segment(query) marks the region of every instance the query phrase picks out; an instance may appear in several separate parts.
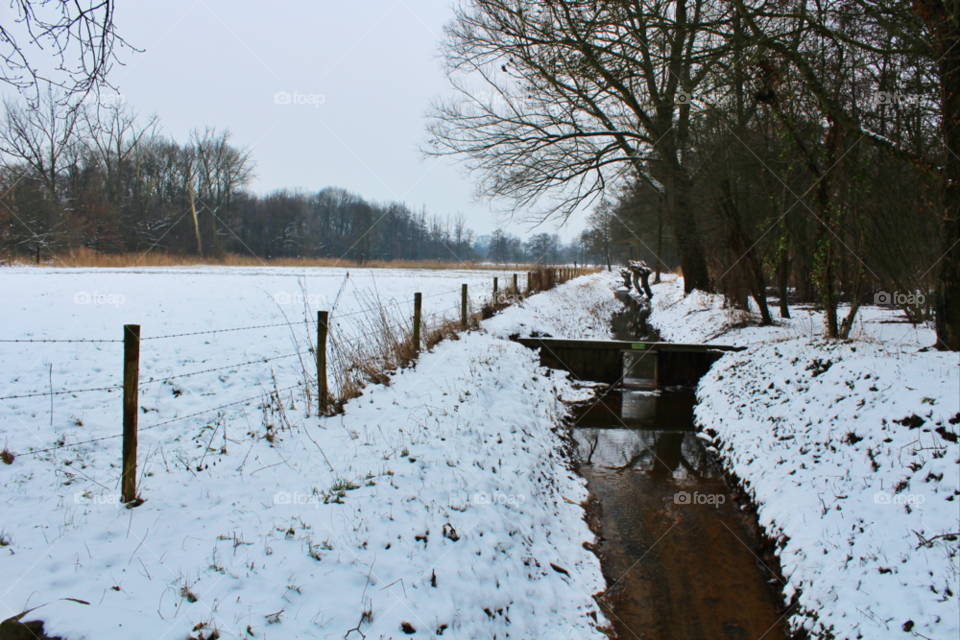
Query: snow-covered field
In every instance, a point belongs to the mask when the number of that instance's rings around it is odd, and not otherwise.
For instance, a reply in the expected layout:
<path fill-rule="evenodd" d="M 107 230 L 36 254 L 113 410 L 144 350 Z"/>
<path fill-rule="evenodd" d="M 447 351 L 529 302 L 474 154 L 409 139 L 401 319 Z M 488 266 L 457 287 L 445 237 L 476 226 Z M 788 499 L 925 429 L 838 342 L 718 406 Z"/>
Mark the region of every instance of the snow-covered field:
<path fill-rule="evenodd" d="M 142 401 L 140 428 L 260 395 L 265 387 L 289 388 L 316 374 L 309 347 L 315 340 L 316 310 L 332 310 L 333 331 L 348 341 L 362 340 L 363 324 L 371 308 L 382 305 L 393 323 L 411 322 L 414 292 L 423 293 L 423 316 L 459 317 L 462 283 L 466 283 L 473 304 L 490 299 L 494 275 L 504 282 L 509 275 L 486 271 L 249 268 L 39 269 L 26 267 L 0 269 L 0 298 L 4 303 L 0 321 L 0 339 L 123 340 L 123 324 L 141 324 L 140 372 Z M 122 383 L 122 342 L 0 343 L 0 421 L 18 426 L 11 446 L 42 448 L 52 446 L 52 440 L 34 437 L 38 429 L 51 426 L 50 396 L 12 397 L 53 392 L 52 421 L 56 434 L 83 439 L 117 434 L 121 399 L 118 389 L 65 395 L 63 391 L 119 387 Z M 221 331 L 250 326 L 264 327 L 256 330 Z M 186 336 L 178 334 L 219 331 Z"/>
<path fill-rule="evenodd" d="M 822 315 L 810 309 L 792 308 L 793 320 L 778 320 L 778 326 L 735 328 L 743 314 L 724 310 L 722 298 L 697 292 L 684 298 L 680 281 L 656 286 L 651 320 L 666 341 L 713 342 L 749 346 L 746 351 L 725 355 L 700 382 L 696 419 L 721 455 L 727 469 L 741 479 L 759 509 L 760 522 L 778 543 L 787 599 L 797 598 L 789 619 L 792 628 L 805 627 L 814 637 L 857 638 L 901 637 L 960 638 L 960 450 L 960 360 L 958 354 L 920 350 L 934 343 L 933 330 L 904 324 L 902 313 L 887 308 L 863 307 L 851 341 L 831 344 L 822 339 Z"/>
<path fill-rule="evenodd" d="M 167 638 L 208 637 L 281 638 L 310 637 L 600 638 L 604 619 L 592 597 L 604 588 L 598 559 L 581 545 L 594 537 L 583 521 L 584 484 L 567 468 L 558 427 L 567 400 L 585 397 L 562 376 L 539 368 L 536 354 L 482 329 L 442 343 L 384 385 L 372 385 L 347 405 L 345 414 L 323 419 L 308 416 L 297 390 L 281 392 L 281 402 L 267 406 L 258 395 L 303 380 L 298 357 L 141 386 L 139 489 L 146 502 L 131 510 L 118 505 L 120 439 L 71 444 L 120 432 L 119 395 L 116 391 L 55 395 L 51 426 L 50 396 L 0 400 L 4 444 L 16 456 L 12 464 L 0 464 L 0 586 L 0 620 L 36 607 L 25 619 L 45 620 L 47 633 L 71 638 Z M 275 323 L 304 319 L 298 274 L 278 269 L 166 269 L 127 271 L 3 269 L 0 280 L 4 303 L 0 339 L 120 339 L 122 323 L 141 323 L 143 337 Z M 57 390 L 118 385 L 122 361 L 120 343 L 0 343 L 0 396 L 39 392 Z M 142 381 L 303 350 L 307 325 L 295 332 L 287 326 L 142 342 Z M 478 299 L 489 296 L 491 272 L 351 272 L 337 307 L 340 319 L 363 309 L 375 285 L 381 301 L 408 304 L 414 291 L 423 291 L 425 315 L 459 304 L 459 283 L 467 282 Z M 571 301 L 571 291 L 599 314 L 613 312 L 607 277 L 580 278 L 527 301 L 530 327 L 542 321 L 544 309 Z M 344 270 L 317 269 L 306 271 L 307 313 L 329 307 L 343 283 Z M 554 314 L 553 330 L 583 336 L 584 315 Z M 257 398 L 225 409 L 149 428 L 155 424 L 249 397 Z M 593 318 L 597 338 L 608 335 L 604 318 Z"/>

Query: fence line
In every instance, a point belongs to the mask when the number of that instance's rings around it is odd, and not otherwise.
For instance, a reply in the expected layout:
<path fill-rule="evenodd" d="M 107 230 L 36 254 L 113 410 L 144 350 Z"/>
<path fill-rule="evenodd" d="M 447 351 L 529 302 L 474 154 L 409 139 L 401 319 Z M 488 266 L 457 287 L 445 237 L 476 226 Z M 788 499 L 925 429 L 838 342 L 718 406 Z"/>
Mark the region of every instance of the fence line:
<path fill-rule="evenodd" d="M 117 343 L 124 342 L 121 340 L 109 340 L 87 339 L 0 339 L 0 343 Z"/>
<path fill-rule="evenodd" d="M 330 312 L 319 312 L 316 320 L 306 320 L 144 337 L 140 337 L 140 325 L 124 325 L 124 340 L 58 339 L 2 339 L 0 343 L 124 343 L 124 384 L 93 388 L 40 392 L 0 397 L 0 400 L 38 397 L 53 396 L 122 389 L 124 393 L 124 430 L 120 433 L 26 452 L 31 455 L 118 438 L 124 438 L 122 462 L 123 501 L 134 507 L 141 502 L 135 487 L 137 433 L 193 418 L 313 384 L 317 385 L 318 411 L 327 416 L 331 397 L 325 383 L 327 370 L 332 367 L 334 378 L 340 385 L 337 407 L 359 393 L 359 388 L 386 375 L 383 367 L 405 366 L 420 353 L 422 336 L 429 346 L 444 336 L 444 323 L 456 323 L 459 312 L 461 329 L 466 329 L 476 321 L 478 305 L 482 316 L 506 306 L 515 299 L 502 300 L 500 293 L 519 293 L 517 274 L 513 274 L 513 287 L 498 288 L 500 278 L 494 277 L 491 296 L 481 296 L 479 302 L 469 300 L 467 285 L 423 296 L 420 292 L 414 294 L 413 317 L 404 317 L 404 311 L 385 311 L 406 305 L 409 313 L 410 302 L 400 301 L 381 304 L 377 295 L 377 305 L 329 318 Z M 138 424 L 140 387 L 203 374 L 239 368 L 308 354 L 313 350 L 318 366 L 317 377 L 313 378 L 303 370 L 301 382 L 281 389 L 265 390 L 255 396 L 165 420 L 140 428 Z M 260 329 L 295 326 L 317 326 L 317 346 L 312 345 L 309 331 L 305 337 L 311 349 L 158 378 L 141 381 L 139 369 L 140 342 L 148 340 L 158 340 Z M 585 272 L 562 268 L 528 272 L 526 296 L 549 289 Z M 455 305 L 421 316 L 422 300 L 444 296 L 461 292 Z M 360 315 L 369 316 L 350 331 L 342 329 L 337 320 Z M 335 358 L 327 360 L 327 329 L 333 329 L 330 342 Z M 352 387 L 355 395 L 348 395 L 348 386 Z"/>
<path fill-rule="evenodd" d="M 71 394 L 109 390 L 122 389 L 123 384 L 112 386 L 86 389 L 66 390 L 52 392 L 50 391 L 26 394 L 22 395 L 13 395 L 0 397 L 0 400 L 14 399 L 47 396 L 51 396 Z"/>
<path fill-rule="evenodd" d="M 300 324 L 309 324 L 309 320 L 297 321 L 263 325 L 203 331 L 158 336 L 142 337 L 140 341 L 165 339 L 199 335 L 205 335 L 217 333 L 223 333 L 274 327 L 287 327 Z"/>
<path fill-rule="evenodd" d="M 232 369 L 253 364 L 260 364 L 268 362 L 292 357 L 309 353 L 309 351 L 300 351 L 292 353 L 268 358 L 261 358 L 244 362 L 187 373 L 170 376 L 163 378 L 141 381 L 141 385 L 162 383 L 170 380 L 187 377 L 217 371 Z"/>
<path fill-rule="evenodd" d="M 255 400 L 261 399 L 270 393 L 279 393 L 303 386 L 303 382 L 298 384 L 275 390 L 266 394 L 262 393 L 242 400 L 224 404 L 219 406 L 163 421 L 151 425 L 146 427 L 140 427 L 138 431 L 148 430 L 197 416 Z M 18 455 L 33 455 L 46 452 L 93 443 L 116 438 L 121 438 L 124 434 L 120 433 L 86 440 L 72 443 L 66 443 L 53 447 L 26 452 Z"/>

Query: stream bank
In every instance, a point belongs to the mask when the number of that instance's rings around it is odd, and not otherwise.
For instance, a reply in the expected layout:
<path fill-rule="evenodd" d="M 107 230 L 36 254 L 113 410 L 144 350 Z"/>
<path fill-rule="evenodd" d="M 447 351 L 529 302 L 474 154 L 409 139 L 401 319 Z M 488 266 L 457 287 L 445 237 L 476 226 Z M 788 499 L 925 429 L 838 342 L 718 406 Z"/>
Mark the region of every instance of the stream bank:
<path fill-rule="evenodd" d="M 596 551 L 608 586 L 600 602 L 620 638 L 683 639 L 779 639 L 787 637 L 780 605 L 779 574 L 764 560 L 752 507 L 730 485 L 714 455 L 697 436 L 694 424 L 695 396 L 692 389 L 665 391 L 652 390 L 643 378 L 651 368 L 640 356 L 624 365 L 629 373 L 628 388 L 601 390 L 597 398 L 576 408 L 572 420 L 579 469 L 593 500 L 591 524 L 598 536 Z M 656 330 L 648 325 L 649 307 L 631 297 L 619 296 L 628 306 L 611 320 L 617 340 L 660 340 Z"/>

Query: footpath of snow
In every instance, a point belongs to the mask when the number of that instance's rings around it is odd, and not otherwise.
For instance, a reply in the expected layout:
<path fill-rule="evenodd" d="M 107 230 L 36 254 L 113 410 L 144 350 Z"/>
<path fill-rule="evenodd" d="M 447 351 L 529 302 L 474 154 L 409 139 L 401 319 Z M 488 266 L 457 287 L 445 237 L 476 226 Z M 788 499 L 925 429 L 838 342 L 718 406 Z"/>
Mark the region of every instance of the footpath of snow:
<path fill-rule="evenodd" d="M 372 385 L 348 404 L 344 415 L 320 419 L 304 415 L 304 402 L 291 392 L 281 394 L 281 405 L 255 402 L 231 408 L 222 419 L 192 419 L 140 432 L 139 489 L 146 502 L 130 511 L 118 503 L 119 439 L 72 446 L 82 434 L 35 419 L 28 430 L 6 421 L 3 436 L 16 457 L 12 465 L 0 464 L 3 546 L 0 551 L 0 620 L 38 606 L 22 620 L 45 620 L 47 633 L 71 639 L 117 637 L 136 639 L 208 637 L 213 629 L 232 638 L 395 638 L 418 637 L 489 638 L 601 638 L 606 621 L 592 597 L 605 588 L 598 559 L 582 545 L 594 539 L 583 519 L 584 484 L 566 465 L 559 426 L 567 401 L 586 397 L 564 375 L 539 368 L 537 354 L 482 330 L 441 343 L 410 368 L 393 375 L 388 386 Z M 574 292 L 597 301 L 610 294 L 601 278 L 584 278 L 528 299 L 529 323 Z M 211 381 L 190 387 L 196 396 L 220 404 L 226 383 Z M 39 443 L 50 445 L 64 437 L 68 446 L 34 456 L 27 453 Z M 89 353 L 71 367 L 100 367 L 99 359 Z M 64 415 L 77 411 L 70 396 L 59 399 Z M 581 335 L 583 328 L 554 324 L 557 332 Z M 262 386 L 272 388 L 270 368 L 260 368 Z"/>
<path fill-rule="evenodd" d="M 696 418 L 730 472 L 742 481 L 758 508 L 761 525 L 778 543 L 786 597 L 797 601 L 788 616 L 792 630 L 803 627 L 815 637 L 858 638 L 895 637 L 954 638 L 960 636 L 960 541 L 960 444 L 960 364 L 957 354 L 919 350 L 935 341 L 932 330 L 894 322 L 903 316 L 893 309 L 864 307 L 853 341 L 832 344 L 819 337 L 823 316 L 811 310 L 791 309 L 795 319 L 773 327 L 734 328 L 745 317 L 723 309 L 723 298 L 696 292 L 684 298 L 680 281 L 656 286 L 651 319 L 664 340 L 748 345 L 747 351 L 725 355 L 699 384 Z"/>

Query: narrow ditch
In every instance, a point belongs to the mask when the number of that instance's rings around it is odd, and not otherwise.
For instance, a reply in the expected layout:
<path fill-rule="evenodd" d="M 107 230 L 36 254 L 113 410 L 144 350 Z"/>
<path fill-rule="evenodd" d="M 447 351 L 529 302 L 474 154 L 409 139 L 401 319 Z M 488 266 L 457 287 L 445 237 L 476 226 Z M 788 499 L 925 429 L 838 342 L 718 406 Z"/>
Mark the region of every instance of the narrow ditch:
<path fill-rule="evenodd" d="M 591 494 L 591 525 L 599 536 L 597 551 L 608 587 L 601 602 L 619 638 L 664 639 L 721 639 L 780 640 L 787 637 L 781 609 L 780 578 L 764 559 L 752 509 L 731 487 L 714 455 L 707 451 L 695 433 L 693 412 L 695 401 L 693 390 L 658 391 L 642 378 L 653 376 L 650 362 L 625 363 L 631 377 L 627 387 L 597 394 L 603 397 L 576 408 L 573 420 L 579 467 Z M 630 299 L 630 308 L 612 321 L 617 339 L 659 339 L 646 322 L 648 311 Z"/>

